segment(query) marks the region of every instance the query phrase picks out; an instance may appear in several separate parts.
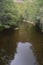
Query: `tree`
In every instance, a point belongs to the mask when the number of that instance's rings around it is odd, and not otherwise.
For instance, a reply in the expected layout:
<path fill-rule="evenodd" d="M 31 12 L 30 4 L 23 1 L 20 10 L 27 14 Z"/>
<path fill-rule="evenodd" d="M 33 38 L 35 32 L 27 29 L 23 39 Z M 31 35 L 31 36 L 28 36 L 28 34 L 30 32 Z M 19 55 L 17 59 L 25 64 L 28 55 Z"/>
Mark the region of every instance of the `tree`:
<path fill-rule="evenodd" d="M 32 1 L 28 0 L 24 0 L 25 4 L 25 12 L 26 10 L 25 15 L 26 16 L 28 20 L 33 20 L 34 22 L 39 14 L 40 16 L 40 9 L 43 4 L 43 0 L 30 0 Z"/>
<path fill-rule="evenodd" d="M 16 26 L 17 24 L 18 13 L 15 3 L 14 4 L 13 0 L 0 0 L 0 27 L 4 27 L 3 28 L 5 27 L 6 29 L 6 25 L 8 27 L 9 26 L 9 28 L 11 24 L 12 25 Z M 10 25 L 8 25 L 8 24 L 9 24 Z"/>

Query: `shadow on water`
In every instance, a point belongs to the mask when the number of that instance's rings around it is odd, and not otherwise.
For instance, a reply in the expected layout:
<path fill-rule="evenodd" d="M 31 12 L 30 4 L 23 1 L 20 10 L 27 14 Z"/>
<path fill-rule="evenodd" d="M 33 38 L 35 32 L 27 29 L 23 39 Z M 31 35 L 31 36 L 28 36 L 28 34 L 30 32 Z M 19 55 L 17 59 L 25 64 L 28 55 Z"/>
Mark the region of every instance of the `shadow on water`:
<path fill-rule="evenodd" d="M 11 62 L 11 60 L 13 60 L 14 57 L 14 55 L 16 51 L 16 47 L 17 47 L 16 41 L 17 42 L 17 37 L 18 37 L 18 34 L 17 31 L 14 31 L 14 30 L 12 31 L 10 30 L 10 32 L 7 30 L 7 31 L 3 31 L 3 33 L 0 33 L 0 65 L 7 65 L 8 64 L 9 65 L 10 62 Z M 17 34 L 15 35 L 15 33 Z M 16 36 L 17 35 L 17 36 Z"/>
<path fill-rule="evenodd" d="M 0 33 L 0 65 L 43 65 L 43 33 L 40 33 L 35 31 L 34 27 L 33 26 L 27 23 L 23 23 L 20 25 L 20 29 L 15 31 L 14 30 L 12 31 L 10 30 L 9 31 L 7 30 Z M 29 63 L 30 63 L 30 64 Z M 32 63 L 32 64 L 31 64 Z"/>
<path fill-rule="evenodd" d="M 32 47 L 33 45 L 33 50 L 38 62 L 39 62 L 39 65 L 43 65 L 43 33 L 34 31 L 31 37 Z"/>
<path fill-rule="evenodd" d="M 43 65 L 43 33 L 38 31 L 37 32 L 33 26 L 32 28 L 32 25 L 26 23 L 22 24 L 21 29 L 20 33 L 21 31 L 20 35 L 21 33 L 20 39 L 21 37 L 21 41 L 26 42 L 26 41 L 31 43 L 33 48 L 34 55 L 36 56 L 37 62 L 40 64 L 38 65 Z M 22 38 L 22 36 L 23 36 L 23 37 Z"/>

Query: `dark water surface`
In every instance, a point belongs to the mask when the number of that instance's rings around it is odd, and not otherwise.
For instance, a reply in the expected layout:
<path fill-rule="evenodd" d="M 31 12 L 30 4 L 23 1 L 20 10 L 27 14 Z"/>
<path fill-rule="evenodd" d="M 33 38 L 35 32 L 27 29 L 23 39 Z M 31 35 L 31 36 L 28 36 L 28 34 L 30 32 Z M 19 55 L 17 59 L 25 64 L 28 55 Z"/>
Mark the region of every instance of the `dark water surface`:
<path fill-rule="evenodd" d="M 2 33 L 0 33 L 0 65 L 43 65 L 43 33 L 36 32 L 34 28 L 35 27 L 31 27 L 33 26 L 27 23 L 23 23 L 20 25 L 20 29 L 18 30 L 8 32 L 10 31 L 6 31 Z"/>

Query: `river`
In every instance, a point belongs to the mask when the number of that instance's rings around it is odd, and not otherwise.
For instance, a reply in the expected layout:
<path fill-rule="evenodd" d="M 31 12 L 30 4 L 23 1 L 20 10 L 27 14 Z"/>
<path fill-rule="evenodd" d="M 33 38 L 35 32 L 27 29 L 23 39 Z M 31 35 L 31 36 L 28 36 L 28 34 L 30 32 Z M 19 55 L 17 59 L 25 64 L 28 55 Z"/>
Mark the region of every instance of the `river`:
<path fill-rule="evenodd" d="M 36 32 L 33 26 L 27 23 L 23 23 L 18 27 L 21 29 L 12 31 L 9 32 L 9 31 L 1 33 L 0 34 L 0 65 L 43 65 L 43 33 Z"/>

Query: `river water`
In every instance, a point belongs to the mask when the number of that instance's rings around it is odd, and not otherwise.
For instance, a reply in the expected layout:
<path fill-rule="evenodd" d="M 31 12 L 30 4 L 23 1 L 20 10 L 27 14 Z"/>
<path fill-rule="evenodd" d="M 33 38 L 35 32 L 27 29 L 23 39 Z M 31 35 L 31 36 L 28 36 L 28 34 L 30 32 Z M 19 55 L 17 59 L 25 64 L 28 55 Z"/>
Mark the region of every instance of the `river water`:
<path fill-rule="evenodd" d="M 0 65 L 43 65 L 43 33 L 36 32 L 34 28 L 31 24 L 26 23 L 22 23 L 19 27 L 21 28 L 19 30 L 11 31 L 6 31 L 2 33 L 0 33 Z"/>

